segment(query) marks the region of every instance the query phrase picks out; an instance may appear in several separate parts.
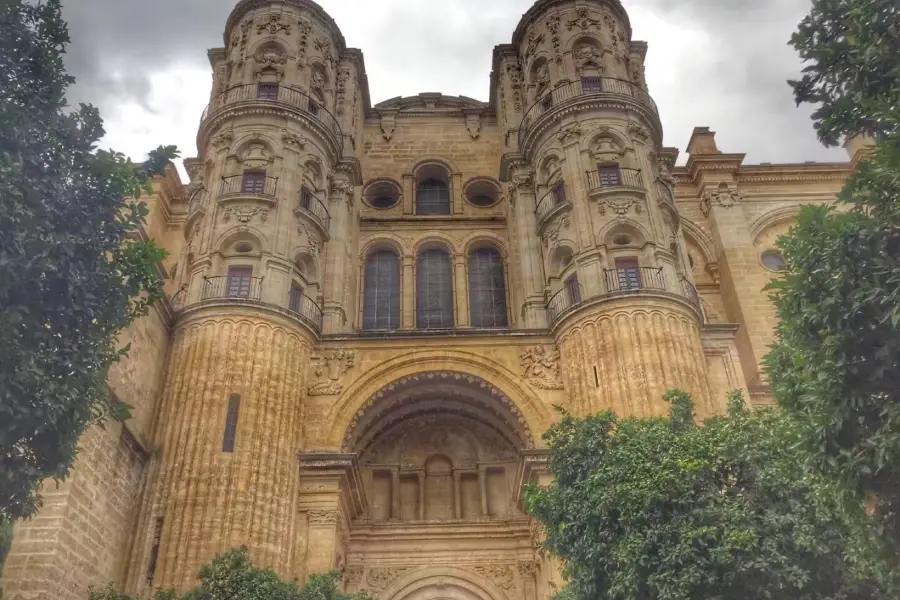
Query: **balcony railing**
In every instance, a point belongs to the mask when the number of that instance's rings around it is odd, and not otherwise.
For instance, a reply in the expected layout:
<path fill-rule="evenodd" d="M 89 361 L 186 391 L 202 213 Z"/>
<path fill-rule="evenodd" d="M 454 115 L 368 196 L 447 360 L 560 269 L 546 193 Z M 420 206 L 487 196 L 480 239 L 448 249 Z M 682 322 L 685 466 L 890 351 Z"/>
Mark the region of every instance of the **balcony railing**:
<path fill-rule="evenodd" d="M 177 292 L 173 295 L 170 301 L 171 307 L 175 310 L 180 310 L 184 306 L 187 295 L 187 291 L 184 287 Z"/>
<path fill-rule="evenodd" d="M 307 215 L 315 221 L 318 222 L 326 233 L 329 231 L 330 221 L 330 214 L 323 202 L 307 188 L 302 188 L 298 194 L 298 204 L 296 210 Z"/>
<path fill-rule="evenodd" d="M 557 207 L 568 203 L 566 195 L 566 188 L 564 182 L 560 182 L 545 194 L 537 204 L 535 208 L 535 214 L 538 225 L 542 224 L 548 215 Z"/>
<path fill-rule="evenodd" d="M 234 299 L 259 300 L 261 299 L 262 278 L 250 277 L 240 277 L 218 276 L 206 278 L 202 290 L 201 300 L 218 299 L 230 298 Z"/>
<path fill-rule="evenodd" d="M 622 187 L 626 187 L 643 189 L 644 186 L 640 170 L 628 168 L 617 168 L 619 169 L 599 170 L 591 171 L 587 172 L 588 188 L 590 192 L 599 189 Z"/>
<path fill-rule="evenodd" d="M 323 310 L 315 300 L 296 290 L 292 290 L 289 297 L 288 309 L 300 318 L 308 323 L 321 333 L 323 326 Z"/>
<path fill-rule="evenodd" d="M 220 189 L 220 197 L 224 197 L 236 195 L 248 195 L 275 198 L 277 193 L 278 178 L 268 176 L 257 178 L 249 177 L 245 174 L 223 177 Z"/>
<path fill-rule="evenodd" d="M 608 293 L 624 291 L 657 290 L 666 291 L 665 279 L 661 267 L 640 267 L 638 268 L 628 268 L 606 269 L 605 274 L 606 288 Z"/>
<path fill-rule="evenodd" d="M 204 207 L 207 197 L 207 192 L 203 187 L 195 191 L 191 197 L 189 203 L 188 216 L 192 215 Z"/>
<path fill-rule="evenodd" d="M 579 81 L 572 82 L 559 86 L 537 100 L 526 112 L 519 127 L 519 148 L 522 152 L 524 139 L 537 120 L 545 113 L 573 98 L 589 95 L 609 94 L 627 96 L 634 98 L 650 107 L 654 114 L 658 114 L 657 107 L 647 91 L 629 81 L 607 77 L 587 77 Z"/>
<path fill-rule="evenodd" d="M 547 305 L 548 316 L 550 323 L 555 322 L 558 317 L 564 312 L 570 308 L 580 304 L 583 296 L 581 286 L 565 285 L 562 289 L 552 296 Z"/>
<path fill-rule="evenodd" d="M 696 287 L 691 282 L 684 278 L 681 279 L 684 294 L 696 307 L 702 314 L 702 305 L 700 297 Z"/>
<path fill-rule="evenodd" d="M 296 88 L 274 84 L 259 83 L 233 87 L 215 96 L 203 112 L 201 122 L 205 121 L 215 112 L 230 105 L 243 102 L 273 102 L 289 106 L 313 117 L 336 137 L 336 142 L 340 146 L 343 139 L 342 132 L 337 120 L 317 99 Z"/>

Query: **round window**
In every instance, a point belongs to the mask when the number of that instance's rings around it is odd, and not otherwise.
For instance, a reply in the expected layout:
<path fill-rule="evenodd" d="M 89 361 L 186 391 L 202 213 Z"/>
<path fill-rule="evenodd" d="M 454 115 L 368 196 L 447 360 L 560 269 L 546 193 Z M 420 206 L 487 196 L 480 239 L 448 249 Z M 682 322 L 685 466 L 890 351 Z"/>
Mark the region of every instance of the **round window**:
<path fill-rule="evenodd" d="M 385 195 L 381 195 L 373 198 L 370 202 L 373 208 L 380 209 L 387 209 L 391 208 L 397 204 L 398 199 L 395 197 Z"/>
<path fill-rule="evenodd" d="M 633 241 L 630 235 L 623 233 L 616 235 L 613 239 L 613 243 L 617 245 L 623 246 L 628 245 Z"/>
<path fill-rule="evenodd" d="M 495 198 L 485 194 L 477 194 L 470 198 L 470 202 L 474 205 L 478 207 L 488 207 L 492 206 L 496 202 Z"/>
<path fill-rule="evenodd" d="M 784 260 L 780 253 L 774 250 L 766 250 L 761 253 L 760 260 L 764 267 L 769 270 L 775 272 L 781 272 L 786 270 L 786 265 Z"/>
<path fill-rule="evenodd" d="M 248 253 L 252 251 L 253 247 L 249 242 L 241 242 L 236 245 L 235 250 L 239 253 Z"/>

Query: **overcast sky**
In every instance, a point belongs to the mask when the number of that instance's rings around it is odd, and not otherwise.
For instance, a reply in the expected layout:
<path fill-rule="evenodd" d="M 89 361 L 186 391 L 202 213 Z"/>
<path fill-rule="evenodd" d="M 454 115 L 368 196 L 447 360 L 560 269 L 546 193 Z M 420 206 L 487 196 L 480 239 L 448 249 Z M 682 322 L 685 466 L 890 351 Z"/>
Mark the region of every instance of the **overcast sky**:
<path fill-rule="evenodd" d="M 845 150 L 823 148 L 816 139 L 806 107 L 796 108 L 786 79 L 797 76 L 801 66 L 787 40 L 808 8 L 808 0 L 622 0 L 631 17 L 634 39 L 649 42 L 646 75 L 651 93 L 659 106 L 667 145 L 684 149 L 694 126 L 708 126 L 716 132 L 720 151 L 747 153 L 746 163 L 846 160 Z M 103 144 L 138 158 L 157 145 L 176 143 L 185 157 L 196 155 L 195 138 L 199 117 L 208 99 L 211 77 L 205 50 L 223 45 L 224 23 L 236 0 L 64 0 L 64 15 L 69 22 L 72 41 L 66 63 L 77 81 L 69 96 L 71 102 L 88 101 L 100 107 L 108 132 Z M 373 104 L 400 95 L 435 92 L 487 100 L 492 51 L 496 44 L 510 42 L 514 28 L 533 0 L 318 0 L 340 26 L 348 45 L 364 52 Z"/>

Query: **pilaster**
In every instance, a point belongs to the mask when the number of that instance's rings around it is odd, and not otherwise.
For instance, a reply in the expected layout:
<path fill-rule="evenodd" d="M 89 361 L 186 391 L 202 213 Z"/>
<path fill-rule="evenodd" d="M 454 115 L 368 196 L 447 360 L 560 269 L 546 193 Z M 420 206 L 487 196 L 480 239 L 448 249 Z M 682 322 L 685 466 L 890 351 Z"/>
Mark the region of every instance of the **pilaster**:
<path fill-rule="evenodd" d="M 523 328 L 533 329 L 546 326 L 546 301 L 544 295 L 544 277 L 539 238 L 536 234 L 536 221 L 534 211 L 536 204 L 534 189 L 534 171 L 528 167 L 520 167 L 515 170 L 509 187 L 518 244 L 519 261 L 518 266 L 521 285 L 523 305 L 521 311 Z"/>

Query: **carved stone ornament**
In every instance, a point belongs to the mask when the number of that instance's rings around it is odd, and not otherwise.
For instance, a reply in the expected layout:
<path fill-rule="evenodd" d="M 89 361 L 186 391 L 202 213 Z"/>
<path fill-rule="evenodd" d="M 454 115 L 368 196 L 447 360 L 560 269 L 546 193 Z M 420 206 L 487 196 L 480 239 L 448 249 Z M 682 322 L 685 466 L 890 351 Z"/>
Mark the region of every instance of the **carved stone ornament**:
<path fill-rule="evenodd" d="M 289 36 L 291 33 L 291 25 L 286 23 L 282 23 L 282 15 L 279 13 L 273 13 L 262 19 L 262 22 L 257 25 L 257 33 L 261 34 L 267 31 L 269 34 L 274 35 L 282 31 Z"/>
<path fill-rule="evenodd" d="M 218 149 L 226 148 L 230 146 L 233 140 L 233 136 L 232 131 L 228 130 L 219 133 L 212 138 L 211 142 L 214 147 Z"/>
<path fill-rule="evenodd" d="M 316 380 L 308 386 L 308 395 L 312 396 L 327 395 L 340 395 L 344 388 L 344 384 L 340 382 L 341 377 L 355 364 L 355 352 L 351 350 L 334 350 L 324 352 L 321 356 L 317 365 L 314 370 Z"/>
<path fill-rule="evenodd" d="M 324 60 L 329 66 L 333 66 L 334 60 L 331 50 L 331 45 L 327 39 L 317 38 L 314 41 L 314 48 L 320 53 Z"/>
<path fill-rule="evenodd" d="M 272 47 L 268 47 L 260 50 L 254 57 L 256 79 L 261 79 L 265 72 L 274 72 L 279 80 L 284 76 L 285 65 L 288 59 L 286 54 L 278 48 Z"/>
<path fill-rule="evenodd" d="M 236 158 L 245 168 L 252 169 L 263 169 L 274 159 L 265 144 L 257 142 L 248 144 Z"/>
<path fill-rule="evenodd" d="M 338 518 L 337 512 L 329 510 L 311 510 L 308 514 L 310 524 L 315 525 L 332 525 L 337 524 Z"/>
<path fill-rule="evenodd" d="M 346 92 L 347 84 L 350 78 L 351 74 L 350 70 L 346 69 L 341 69 L 337 75 L 336 90 L 336 115 L 343 115 L 345 111 Z"/>
<path fill-rule="evenodd" d="M 581 126 L 577 123 L 572 123 L 562 128 L 557 134 L 560 142 L 565 145 L 577 142 L 581 134 Z"/>
<path fill-rule="evenodd" d="M 659 158 L 658 164 L 659 172 L 659 176 L 657 180 L 660 186 L 661 193 L 665 194 L 667 198 L 670 202 L 674 202 L 675 185 L 676 185 L 675 179 L 670 170 L 669 171 L 668 161 Z"/>
<path fill-rule="evenodd" d="M 649 139 L 650 135 L 647 129 L 641 124 L 636 121 L 629 121 L 627 128 L 627 131 L 631 137 L 645 141 Z"/>
<path fill-rule="evenodd" d="M 601 135 L 594 139 L 591 145 L 590 151 L 592 156 L 599 161 L 613 161 L 618 162 L 620 158 L 625 155 L 626 150 L 620 147 L 620 146 L 611 135 Z"/>
<path fill-rule="evenodd" d="M 247 20 L 240 24 L 240 33 L 235 33 L 231 40 L 232 46 L 231 51 L 231 55 L 228 60 L 239 68 L 243 66 L 246 60 L 246 52 L 250 29 L 253 21 Z"/>
<path fill-rule="evenodd" d="M 531 189 L 533 186 L 534 178 L 532 173 L 521 173 L 523 174 L 515 175 L 512 179 L 512 183 L 515 189 L 524 188 Z"/>
<path fill-rule="evenodd" d="M 510 86 L 513 91 L 513 104 L 515 112 L 522 112 L 523 108 L 522 91 L 521 91 L 523 80 L 522 70 L 520 65 L 517 63 L 512 63 L 507 65 L 507 71 L 510 81 Z"/>
<path fill-rule="evenodd" d="M 348 584 L 357 584 L 361 582 L 363 577 L 364 567 L 361 565 L 347 565 L 344 570 L 343 577 L 344 581 Z"/>
<path fill-rule="evenodd" d="M 539 568 L 537 562 L 533 561 L 527 561 L 518 563 L 518 569 L 522 577 L 527 579 L 529 578 L 533 578 L 537 575 Z"/>
<path fill-rule="evenodd" d="M 374 590 L 380 590 L 385 588 L 398 578 L 411 569 L 410 567 L 394 567 L 390 568 L 374 568 L 369 570 L 367 574 L 366 579 L 369 587 Z"/>
<path fill-rule="evenodd" d="M 550 74 L 548 64 L 542 64 L 537 70 L 535 77 L 535 83 L 537 90 L 537 94 L 541 95 L 545 89 L 550 85 Z"/>
<path fill-rule="evenodd" d="M 543 346 L 534 346 L 521 353 L 520 360 L 525 379 L 535 388 L 549 390 L 560 390 L 564 388 L 559 376 L 560 366 L 560 353 L 554 348 L 547 349 Z"/>
<path fill-rule="evenodd" d="M 304 69 L 307 64 L 308 37 L 312 29 L 311 23 L 305 19 L 300 19 L 298 22 L 299 42 L 298 47 L 298 57 L 297 62 L 300 69 Z"/>
<path fill-rule="evenodd" d="M 551 250 L 556 248 L 558 244 L 560 235 L 562 229 L 568 229 L 570 225 L 570 217 L 569 213 L 566 213 L 558 219 L 555 222 L 548 230 L 544 232 L 543 239 L 544 246 Z"/>
<path fill-rule="evenodd" d="M 260 215 L 260 221 L 265 222 L 268 217 L 268 208 L 257 206 L 245 205 L 227 207 L 224 211 L 223 216 L 223 220 L 227 222 L 233 218 L 241 223 L 249 223 L 255 215 Z"/>
<path fill-rule="evenodd" d="M 481 125 L 481 116 L 479 112 L 466 113 L 466 122 L 467 130 L 472 140 L 476 140 L 480 137 Z"/>
<path fill-rule="evenodd" d="M 293 151 L 298 152 L 305 147 L 307 139 L 304 136 L 298 135 L 286 129 L 282 129 L 282 140 L 284 147 Z"/>
<path fill-rule="evenodd" d="M 596 68 L 601 74 L 605 72 L 605 66 L 603 65 L 601 52 L 594 45 L 585 43 L 578 46 L 575 51 L 576 70 L 580 73 L 590 66 Z"/>
<path fill-rule="evenodd" d="M 641 203 L 638 199 L 632 198 L 601 198 L 598 203 L 598 208 L 599 214 L 605 216 L 607 213 L 607 208 L 611 209 L 616 215 L 623 216 L 627 215 L 632 206 L 636 214 L 641 214 L 643 210 Z"/>
<path fill-rule="evenodd" d="M 578 8 L 576 11 L 576 17 L 573 19 L 566 22 L 567 26 L 567 29 L 571 31 L 576 26 L 583 30 L 586 30 L 591 27 L 596 27 L 600 25 L 600 21 L 594 19 L 590 16 L 587 8 Z"/>
<path fill-rule="evenodd" d="M 324 74 L 320 71 L 318 69 L 314 69 L 311 78 L 310 85 L 311 89 L 316 90 L 323 91 L 326 82 Z"/>
<path fill-rule="evenodd" d="M 297 227 L 297 232 L 306 236 L 308 252 L 312 257 L 316 257 L 324 250 L 324 243 L 313 233 L 310 230 L 306 225 L 301 222 Z"/>
<path fill-rule="evenodd" d="M 726 208 L 730 208 L 743 199 L 743 194 L 738 190 L 733 191 L 728 187 L 723 185 L 714 190 L 706 190 L 701 201 L 701 210 L 707 218 L 713 204 Z"/>
<path fill-rule="evenodd" d="M 563 59 L 561 51 L 560 24 L 560 18 L 558 14 L 554 14 L 548 17 L 546 27 L 551 35 L 551 41 L 554 55 L 554 59 L 557 64 L 561 64 Z"/>
<path fill-rule="evenodd" d="M 528 35 L 526 47 L 524 53 L 524 60 L 526 60 L 535 53 L 545 38 L 543 33 L 538 34 L 535 29 L 532 29 Z"/>
<path fill-rule="evenodd" d="M 331 182 L 331 188 L 332 192 L 348 194 L 352 194 L 354 187 L 351 183 L 345 180 L 341 179 L 333 179 Z"/>
<path fill-rule="evenodd" d="M 492 581 L 496 586 L 505 591 L 509 591 L 515 587 L 514 570 L 512 566 L 506 565 L 489 564 L 476 566 L 472 569 L 480 575 Z"/>
<path fill-rule="evenodd" d="M 706 266 L 706 270 L 714 282 L 714 283 L 719 284 L 720 282 L 720 276 L 719 264 L 716 262 L 712 263 L 708 263 Z"/>
<path fill-rule="evenodd" d="M 389 142 L 392 138 L 395 130 L 396 120 L 396 112 L 381 113 L 381 123 L 380 123 L 383 139 Z"/>

